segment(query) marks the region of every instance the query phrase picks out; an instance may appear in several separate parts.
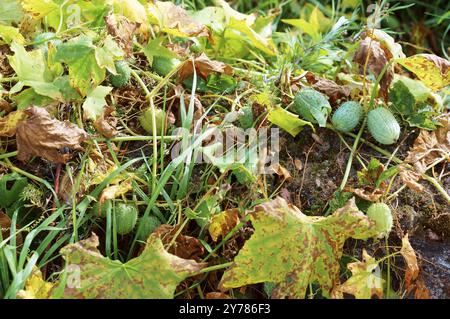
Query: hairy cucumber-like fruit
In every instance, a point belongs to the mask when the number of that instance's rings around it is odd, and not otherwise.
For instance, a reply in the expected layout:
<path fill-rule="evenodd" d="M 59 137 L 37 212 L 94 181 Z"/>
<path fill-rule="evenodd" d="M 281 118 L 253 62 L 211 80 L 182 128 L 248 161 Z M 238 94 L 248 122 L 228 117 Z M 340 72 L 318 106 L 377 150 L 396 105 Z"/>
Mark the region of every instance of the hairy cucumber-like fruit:
<path fill-rule="evenodd" d="M 370 219 L 374 221 L 376 225 L 376 229 L 380 234 L 387 235 L 391 231 L 393 224 L 393 220 L 391 211 L 389 207 L 384 203 L 374 203 L 368 208 L 367 215 Z"/>
<path fill-rule="evenodd" d="M 363 110 L 362 106 L 358 103 L 353 101 L 349 101 L 344 103 L 337 109 L 333 115 L 331 120 L 334 127 L 338 130 L 344 132 L 350 132 L 355 129 L 360 121 L 363 114 Z"/>
<path fill-rule="evenodd" d="M 320 127 L 325 127 L 328 115 L 331 111 L 331 106 L 328 101 L 326 97 L 322 94 L 313 89 L 307 88 L 299 91 L 296 95 L 294 99 L 293 111 L 301 116 L 306 120 L 310 121 L 310 122 L 319 124 Z"/>
<path fill-rule="evenodd" d="M 160 56 L 154 56 L 152 64 L 152 68 L 155 72 L 161 76 L 165 76 L 177 66 L 180 62 L 179 59 Z"/>
<path fill-rule="evenodd" d="M 253 111 L 251 106 L 245 106 L 241 108 L 239 114 L 240 112 L 239 118 L 238 116 L 239 125 L 241 128 L 246 129 L 253 127 L 254 118 L 253 117 Z"/>
<path fill-rule="evenodd" d="M 132 231 L 136 225 L 138 213 L 138 210 L 136 206 L 132 204 L 119 203 L 115 207 L 116 230 L 118 234 L 124 235 Z"/>
<path fill-rule="evenodd" d="M 153 113 L 151 108 L 147 108 L 139 117 L 139 121 L 141 125 L 147 132 L 151 133 L 153 132 L 152 119 L 152 113 Z M 166 115 L 165 111 L 161 109 L 155 109 L 155 113 L 156 127 L 157 134 L 161 133 L 161 131 L 163 127 L 165 121 Z"/>
<path fill-rule="evenodd" d="M 106 200 L 106 201 L 102 203 L 98 202 L 95 203 L 92 208 L 91 212 L 94 216 L 98 216 L 102 218 L 106 218 L 108 210 L 111 211 L 112 207 L 112 201 L 110 200 Z"/>
<path fill-rule="evenodd" d="M 110 81 L 113 86 L 116 87 L 123 87 L 130 79 L 131 75 L 131 71 L 129 67 L 127 62 L 124 60 L 118 60 L 120 61 L 115 61 L 115 66 L 117 73 L 117 75 L 111 74 L 109 76 Z"/>
<path fill-rule="evenodd" d="M 392 113 L 387 109 L 383 107 L 380 107 L 369 111 L 367 121 L 368 129 L 371 134 L 378 142 L 382 144 L 389 145 L 394 143 L 398 140 L 400 133 L 400 127 L 396 119 Z"/>
<path fill-rule="evenodd" d="M 150 216 L 144 217 L 144 216 L 138 219 L 138 229 L 139 231 L 137 235 L 137 239 L 142 241 L 146 241 L 148 237 L 157 227 L 161 225 L 161 224 L 158 218 L 154 216 Z"/>

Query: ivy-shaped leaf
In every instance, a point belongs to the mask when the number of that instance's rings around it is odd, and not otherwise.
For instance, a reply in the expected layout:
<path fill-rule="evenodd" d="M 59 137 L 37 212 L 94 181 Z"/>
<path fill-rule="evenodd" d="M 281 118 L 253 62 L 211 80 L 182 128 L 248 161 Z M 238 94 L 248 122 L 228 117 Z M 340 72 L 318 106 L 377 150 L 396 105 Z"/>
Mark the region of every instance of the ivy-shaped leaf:
<path fill-rule="evenodd" d="M 129 299 L 142 298 L 172 298 L 177 285 L 186 278 L 194 274 L 203 268 L 204 264 L 200 264 L 192 260 L 183 259 L 169 253 L 165 249 L 159 237 L 152 235 L 148 238 L 146 247 L 140 256 L 123 263 L 117 260 L 112 260 L 101 255 L 97 248 L 99 241 L 94 233 L 90 238 L 64 247 L 61 251 L 67 265 L 71 265 L 71 269 L 79 270 L 79 283 L 73 288 L 65 287 L 63 298 L 125 298 Z"/>
<path fill-rule="evenodd" d="M 352 275 L 347 281 L 337 287 L 333 292 L 334 297 L 342 298 L 342 293 L 346 293 L 354 295 L 356 299 L 369 299 L 375 295 L 381 299 L 383 295 L 383 280 L 379 271 L 377 273 L 378 266 L 378 262 L 363 249 L 363 261 L 354 262 L 347 265 L 347 268 L 351 271 Z"/>
<path fill-rule="evenodd" d="M 84 117 L 87 119 L 96 120 L 103 112 L 103 107 L 107 104 L 105 98 L 111 91 L 113 87 L 99 86 L 88 93 L 87 97 L 85 101 L 82 106 L 84 111 Z"/>
<path fill-rule="evenodd" d="M 62 95 L 58 88 L 54 85 L 52 76 L 47 66 L 43 52 L 40 49 L 32 51 L 26 51 L 24 47 L 14 42 L 11 46 L 11 50 L 15 53 L 13 56 L 9 56 L 9 60 L 10 64 L 16 73 L 20 81 L 11 89 L 10 93 L 16 93 L 22 90 L 23 86 L 29 86 L 33 88 L 36 93 L 43 96 L 47 96 L 53 99 L 62 100 Z"/>
<path fill-rule="evenodd" d="M 339 281 L 339 261 L 342 255 L 342 250 L 345 240 L 350 237 L 357 239 L 365 239 L 378 235 L 375 229 L 375 224 L 356 207 L 354 198 L 350 199 L 345 206 L 337 210 L 329 217 L 305 216 L 297 207 L 290 205 L 280 196 L 272 201 L 256 206 L 250 215 L 255 232 L 240 251 L 234 261 L 234 265 L 224 273 L 220 285 L 221 289 L 228 289 L 261 282 L 273 282 L 278 284 L 271 294 L 273 298 L 304 298 L 308 285 L 315 282 L 321 285 L 323 295 L 328 297 L 332 289 Z"/>
<path fill-rule="evenodd" d="M 69 76 L 72 87 L 76 89 L 82 96 L 86 95 L 89 89 L 100 84 L 105 78 L 105 69 L 99 66 L 96 57 L 96 46 L 92 43 L 92 39 L 87 36 L 83 35 L 72 39 L 63 44 L 59 45 L 55 57 L 55 61 L 59 62 L 63 62 L 67 64 L 69 68 Z"/>

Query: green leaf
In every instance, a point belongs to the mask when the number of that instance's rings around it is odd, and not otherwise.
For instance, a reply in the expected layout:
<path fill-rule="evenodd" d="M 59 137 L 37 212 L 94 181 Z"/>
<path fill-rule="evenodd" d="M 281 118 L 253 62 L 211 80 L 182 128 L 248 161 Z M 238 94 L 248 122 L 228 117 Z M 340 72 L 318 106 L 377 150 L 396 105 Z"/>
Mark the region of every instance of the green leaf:
<path fill-rule="evenodd" d="M 162 45 L 163 39 L 164 38 L 156 38 L 149 41 L 146 47 L 142 48 L 142 52 L 144 53 L 147 58 L 150 65 L 153 63 L 153 59 L 156 55 L 157 56 L 168 58 L 179 58 L 179 56 L 174 52 L 168 49 L 164 46 Z"/>
<path fill-rule="evenodd" d="M 14 27 L 8 26 L 0 25 L 0 38 L 7 44 L 9 44 L 14 41 L 18 43 L 19 44 L 24 44 L 25 40 L 23 36 L 20 33 L 19 29 Z"/>
<path fill-rule="evenodd" d="M 409 115 L 415 112 L 417 108 L 416 105 L 417 103 L 426 101 L 432 92 L 425 85 L 418 81 L 403 76 L 398 78 L 394 83 L 392 87 L 389 92 L 389 98 L 393 105 L 393 109 L 398 113 L 405 115 Z"/>
<path fill-rule="evenodd" d="M 57 100 L 62 100 L 62 96 L 57 87 L 53 84 L 53 80 L 49 70 L 46 64 L 45 58 L 43 53 L 40 49 L 31 51 L 26 51 L 24 47 L 14 42 L 11 46 L 11 49 L 15 54 L 9 57 L 9 61 L 11 66 L 15 71 L 20 81 L 11 89 L 10 93 L 15 93 L 20 91 L 25 86 L 29 86 L 33 88 L 35 92 L 43 96 L 47 96 Z"/>
<path fill-rule="evenodd" d="M 290 112 L 286 110 L 281 107 L 277 106 L 277 107 L 271 109 L 268 114 L 268 119 L 271 123 L 275 124 L 290 134 L 295 137 L 303 128 L 303 126 L 308 125 L 314 129 L 314 126 L 310 122 L 302 120 L 297 115 Z"/>
<path fill-rule="evenodd" d="M 0 207 L 5 209 L 19 200 L 22 191 L 28 184 L 27 178 L 20 175 L 16 173 L 10 173 L 12 174 L 3 175 L 0 179 Z"/>
<path fill-rule="evenodd" d="M 24 90 L 18 94 L 13 96 L 12 98 L 17 105 L 17 109 L 25 109 L 29 107 L 31 105 L 39 106 L 43 106 L 48 104 L 52 102 L 52 101 L 53 100 L 48 97 L 37 94 L 35 90 L 31 88 Z"/>
<path fill-rule="evenodd" d="M 327 217 L 306 216 L 296 207 L 288 204 L 283 198 L 277 196 L 275 200 L 256 206 L 250 215 L 255 231 L 251 238 L 247 241 L 234 260 L 234 265 L 225 272 L 220 283 L 221 289 L 240 287 L 246 285 L 264 282 L 274 282 L 278 284 L 271 296 L 275 298 L 304 298 L 308 285 L 317 282 L 322 288 L 323 296 L 328 297 L 332 289 L 339 281 L 340 260 L 344 243 L 347 238 L 364 239 L 378 235 L 374 223 L 357 208 L 353 198 L 343 207 Z"/>
<path fill-rule="evenodd" d="M 137 0 L 129 0 L 125 1 L 121 0 L 107 0 L 107 3 L 113 6 L 114 10 L 114 13 L 122 15 L 128 18 L 131 22 L 144 23 L 147 19 L 146 10 L 142 4 Z"/>
<path fill-rule="evenodd" d="M 51 0 L 21 0 L 22 6 L 26 12 L 31 13 L 34 19 L 41 19 L 45 17 L 46 21 L 48 25 L 56 30 L 58 28 L 60 21 L 60 8 L 58 4 Z"/>
<path fill-rule="evenodd" d="M 92 120 L 96 120 L 103 112 L 103 107 L 107 104 L 105 98 L 112 90 L 112 87 L 99 86 L 94 89 L 88 93 L 85 101 L 82 106 L 84 111 L 84 118 Z"/>
<path fill-rule="evenodd" d="M 0 24 L 4 24 L 8 25 L 14 22 L 18 22 L 22 19 L 23 15 L 22 7 L 21 6 L 19 1 L 17 0 L 2 0 L 0 8 Z"/>
<path fill-rule="evenodd" d="M 104 42 L 102 47 L 95 47 L 95 55 L 97 63 L 101 68 L 105 68 L 114 75 L 117 74 L 115 66 L 114 61 L 120 59 L 124 56 L 124 52 L 113 39 L 111 36 L 107 36 Z"/>
<path fill-rule="evenodd" d="M 200 264 L 194 261 L 180 258 L 169 253 L 165 250 L 160 238 L 153 234 L 148 237 L 146 246 L 141 254 L 125 263 L 102 256 L 97 248 L 99 241 L 94 233 L 90 238 L 64 247 L 61 252 L 66 262 L 80 277 L 79 285 L 72 288 L 66 286 L 63 298 L 79 298 L 136 299 L 141 298 L 150 299 L 173 298 L 174 292 L 178 284 L 186 278 L 193 275 L 203 268 L 205 264 Z"/>
<path fill-rule="evenodd" d="M 105 78 L 106 73 L 104 68 L 100 67 L 97 62 L 96 55 L 96 48 L 90 37 L 83 35 L 78 37 L 74 38 L 63 44 L 59 45 L 55 57 L 55 61 L 67 63 L 69 69 L 69 76 L 72 87 L 76 89 L 82 96 L 86 95 L 89 89 L 100 84 Z"/>

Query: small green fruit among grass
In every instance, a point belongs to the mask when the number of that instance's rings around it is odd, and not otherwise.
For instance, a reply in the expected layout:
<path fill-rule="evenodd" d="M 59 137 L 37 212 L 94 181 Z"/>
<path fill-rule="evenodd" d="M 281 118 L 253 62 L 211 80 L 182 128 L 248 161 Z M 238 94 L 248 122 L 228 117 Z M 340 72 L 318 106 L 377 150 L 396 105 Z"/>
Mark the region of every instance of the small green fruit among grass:
<path fill-rule="evenodd" d="M 296 95 L 294 99 L 293 111 L 301 116 L 306 120 L 313 123 L 318 123 L 320 127 L 325 127 L 328 115 L 331 111 L 331 107 L 326 97 L 322 94 L 313 89 L 307 88 L 299 91 Z"/>
<path fill-rule="evenodd" d="M 158 218 L 154 216 L 150 216 L 144 217 L 144 216 L 138 219 L 138 229 L 139 231 L 137 235 L 137 239 L 142 241 L 146 241 L 149 236 L 157 227 L 161 225 L 161 224 Z"/>
<path fill-rule="evenodd" d="M 134 228 L 137 222 L 138 210 L 136 206 L 132 204 L 118 203 L 120 204 L 116 204 L 114 212 L 115 212 L 116 228 L 117 233 L 121 235 L 127 234 L 131 232 Z"/>
<path fill-rule="evenodd" d="M 387 109 L 383 107 L 380 107 L 369 111 L 367 121 L 368 129 L 371 134 L 378 142 L 382 144 L 389 145 L 394 143 L 398 140 L 400 133 L 400 127 L 396 119 L 392 113 Z"/>
<path fill-rule="evenodd" d="M 349 101 L 344 103 L 337 109 L 333 115 L 332 120 L 331 120 L 334 127 L 338 130 L 342 132 L 351 132 L 356 128 L 359 123 L 364 112 L 362 106 L 358 103 L 353 101 Z"/>
<path fill-rule="evenodd" d="M 129 67 L 127 62 L 124 60 L 120 60 L 115 62 L 115 66 L 117 73 L 117 75 L 111 74 L 109 76 L 110 81 L 113 86 L 118 88 L 122 87 L 127 84 L 127 83 L 130 79 L 131 75 L 131 71 Z"/>
<path fill-rule="evenodd" d="M 380 234 L 387 235 L 391 231 L 393 224 L 393 220 L 391 211 L 389 207 L 384 203 L 374 203 L 368 208 L 367 215 L 370 219 L 374 221 L 376 225 L 376 229 Z"/>
<path fill-rule="evenodd" d="M 93 206 L 91 211 L 94 216 L 98 216 L 102 218 L 106 218 L 108 211 L 111 211 L 112 207 L 112 202 L 111 200 L 107 200 L 101 204 L 99 203 L 101 202 L 96 202 Z"/>
<path fill-rule="evenodd" d="M 177 66 L 180 62 L 179 59 L 160 56 L 155 56 L 153 59 L 152 68 L 155 72 L 161 76 L 165 76 Z"/>
<path fill-rule="evenodd" d="M 152 133 L 153 131 L 152 118 L 153 120 L 152 113 L 153 113 L 151 108 L 147 108 L 139 117 L 139 121 L 141 125 L 147 132 Z M 160 109 L 155 109 L 156 128 L 157 134 L 161 133 L 163 127 L 165 122 L 166 114 L 164 110 Z"/>

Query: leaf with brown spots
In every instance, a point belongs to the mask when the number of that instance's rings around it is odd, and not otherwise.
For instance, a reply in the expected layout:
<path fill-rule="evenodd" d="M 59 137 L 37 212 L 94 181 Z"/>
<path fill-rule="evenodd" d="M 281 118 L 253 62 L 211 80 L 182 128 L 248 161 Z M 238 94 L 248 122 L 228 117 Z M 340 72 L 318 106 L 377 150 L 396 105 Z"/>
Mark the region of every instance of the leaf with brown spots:
<path fill-rule="evenodd" d="M 347 238 L 364 239 L 378 235 L 373 222 L 356 207 L 354 198 L 350 199 L 345 206 L 337 210 L 329 217 L 306 216 L 297 207 L 288 204 L 284 199 L 278 197 L 271 201 L 257 206 L 250 214 L 251 221 L 255 229 L 255 233 L 246 243 L 234 260 L 234 265 L 225 272 L 220 284 L 221 290 L 262 282 L 275 282 L 277 286 L 272 293 L 272 298 L 303 298 L 310 283 L 316 282 L 321 285 L 324 296 L 329 297 L 332 289 L 339 281 L 339 261 L 342 255 L 343 245 Z"/>
<path fill-rule="evenodd" d="M 391 54 L 388 50 L 383 48 L 382 44 L 376 40 L 368 36 L 361 41 L 357 50 L 354 57 L 354 61 L 359 64 L 361 73 L 364 73 L 364 70 L 366 70 L 367 74 L 372 73 L 376 77 L 378 77 L 391 58 Z M 392 68 L 388 68 L 385 72 L 380 82 L 380 93 L 383 97 L 387 97 L 388 89 L 393 79 L 393 72 Z"/>
<path fill-rule="evenodd" d="M 232 67 L 222 62 L 212 60 L 207 57 L 203 52 L 201 55 L 193 59 L 193 62 L 190 58 L 184 62 L 180 68 L 179 73 L 179 78 L 180 82 L 184 81 L 194 73 L 194 66 L 198 76 L 200 76 L 205 79 L 206 79 L 209 74 L 217 72 L 218 73 L 222 73 L 230 75 L 233 73 Z"/>
<path fill-rule="evenodd" d="M 74 124 L 67 121 L 60 121 L 51 117 L 46 109 L 33 106 L 25 110 L 28 117 L 25 121 L 21 121 L 17 127 L 16 138 L 17 139 L 18 159 L 22 161 L 27 161 L 33 156 L 39 156 L 53 163 L 66 163 L 72 156 L 71 151 L 82 150 L 80 143 L 88 138 L 87 133 Z M 64 151 L 68 148 L 69 152 Z"/>
<path fill-rule="evenodd" d="M 172 298 L 177 285 L 186 278 L 195 274 L 205 266 L 192 260 L 182 259 L 167 252 L 164 248 L 160 238 L 154 234 L 149 236 L 146 246 L 141 254 L 125 263 L 107 258 L 101 255 L 97 248 L 99 241 L 94 233 L 90 238 L 67 246 L 60 250 L 68 266 L 72 264 L 72 269 L 78 273 L 80 279 L 78 287 L 65 287 L 63 298 L 103 298 L 114 299 L 125 298 L 129 299 L 146 298 L 158 299 L 165 298 Z"/>
<path fill-rule="evenodd" d="M 334 297 L 342 298 L 342 293 L 347 293 L 355 296 L 356 299 L 370 299 L 374 296 L 377 296 L 380 300 L 383 296 L 383 279 L 381 278 L 381 274 L 375 271 L 378 267 L 378 262 L 363 249 L 363 261 L 354 262 L 347 265 L 347 268 L 351 271 L 352 275 L 348 280 L 341 285 L 338 285 L 333 292 Z"/>
<path fill-rule="evenodd" d="M 162 31 L 179 37 L 208 36 L 210 35 L 209 31 L 204 24 L 198 22 L 189 16 L 186 10 L 179 6 L 169 1 L 156 1 L 148 5 L 148 11 L 151 17 L 150 22 L 153 23 L 158 24 Z"/>
<path fill-rule="evenodd" d="M 215 243 L 219 237 L 223 237 L 227 235 L 239 222 L 239 213 L 238 209 L 229 209 L 212 216 L 210 224 L 208 229 L 211 236 Z"/>
<path fill-rule="evenodd" d="M 433 54 L 418 54 L 407 58 L 397 59 L 396 62 L 400 64 L 413 73 L 427 86 L 436 91 L 441 89 L 446 86 L 450 85 L 450 62 L 444 59 Z"/>

